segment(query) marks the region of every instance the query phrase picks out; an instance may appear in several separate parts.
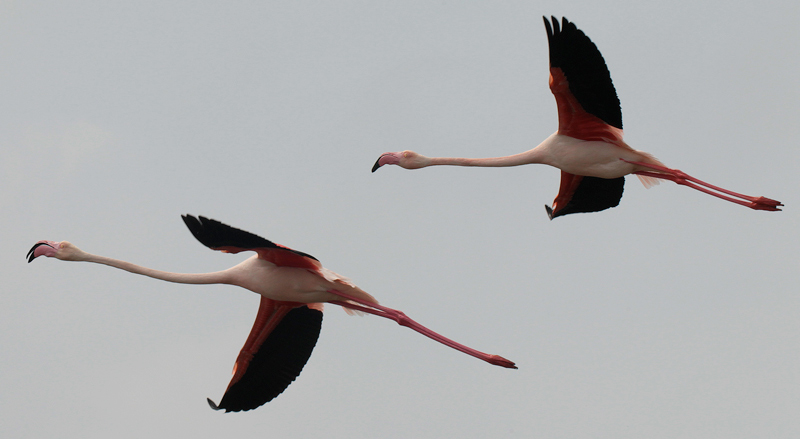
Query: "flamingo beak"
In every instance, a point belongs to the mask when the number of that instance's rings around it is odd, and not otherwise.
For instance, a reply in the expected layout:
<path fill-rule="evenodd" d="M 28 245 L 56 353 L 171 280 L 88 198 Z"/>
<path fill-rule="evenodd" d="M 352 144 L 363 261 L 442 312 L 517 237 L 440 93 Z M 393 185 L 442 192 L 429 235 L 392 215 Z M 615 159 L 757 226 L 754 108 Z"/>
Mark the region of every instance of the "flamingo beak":
<path fill-rule="evenodd" d="M 26 256 L 28 263 L 32 262 L 35 258 L 44 254 L 45 254 L 45 251 L 37 251 L 38 248 L 42 246 L 46 246 L 56 250 L 54 247 L 47 242 L 42 241 L 35 244 L 29 251 Z M 46 249 L 41 249 L 44 250 Z"/>
<path fill-rule="evenodd" d="M 372 168 L 373 173 L 379 168 L 384 165 L 389 164 L 399 164 L 400 160 L 399 161 L 398 153 L 383 153 L 378 159 L 375 163 Z"/>
<path fill-rule="evenodd" d="M 374 173 L 378 168 L 382 166 L 382 165 L 380 162 L 383 155 L 377 159 L 372 168 L 371 172 Z"/>

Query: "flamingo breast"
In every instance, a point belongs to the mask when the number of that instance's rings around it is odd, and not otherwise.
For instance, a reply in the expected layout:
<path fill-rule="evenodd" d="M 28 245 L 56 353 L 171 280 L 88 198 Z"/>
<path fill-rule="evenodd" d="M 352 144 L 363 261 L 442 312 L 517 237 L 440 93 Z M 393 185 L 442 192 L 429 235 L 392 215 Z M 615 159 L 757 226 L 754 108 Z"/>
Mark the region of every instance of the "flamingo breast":
<path fill-rule="evenodd" d="M 608 179 L 618 178 L 635 171 L 634 166 L 620 159 L 634 161 L 639 160 L 639 156 L 635 151 L 609 143 L 601 141 L 586 141 L 555 133 L 538 147 L 543 149 L 543 156 L 546 164 L 556 167 L 566 172 L 576 175 L 596 177 Z"/>

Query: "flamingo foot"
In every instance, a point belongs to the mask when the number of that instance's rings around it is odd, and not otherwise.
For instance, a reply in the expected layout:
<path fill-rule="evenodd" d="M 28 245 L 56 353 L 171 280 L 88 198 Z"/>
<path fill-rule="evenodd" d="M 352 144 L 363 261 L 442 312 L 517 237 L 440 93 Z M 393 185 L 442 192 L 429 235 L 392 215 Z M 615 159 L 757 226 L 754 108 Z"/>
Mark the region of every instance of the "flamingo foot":
<path fill-rule="evenodd" d="M 498 355 L 490 355 L 486 361 L 494 365 L 500 366 L 502 367 L 514 369 L 518 369 L 515 363 L 502 357 Z"/>
<path fill-rule="evenodd" d="M 778 206 L 783 206 L 782 202 L 761 196 L 751 202 L 751 208 L 757 210 L 778 211 L 782 210 Z"/>

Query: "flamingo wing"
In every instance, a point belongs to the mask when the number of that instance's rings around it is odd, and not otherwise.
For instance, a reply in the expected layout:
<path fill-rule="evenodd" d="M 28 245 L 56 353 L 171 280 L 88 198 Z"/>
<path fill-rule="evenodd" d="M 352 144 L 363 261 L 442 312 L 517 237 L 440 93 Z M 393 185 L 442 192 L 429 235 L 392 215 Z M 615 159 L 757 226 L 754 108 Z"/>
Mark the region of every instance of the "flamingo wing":
<path fill-rule="evenodd" d="M 552 17 L 552 28 L 549 21 L 543 17 L 548 37 L 550 69 L 550 88 L 556 99 L 559 113 L 559 133 L 585 140 L 602 140 L 583 138 L 588 136 L 595 137 L 605 131 L 616 137 L 617 130 L 622 130 L 622 118 L 620 102 L 610 76 L 610 73 L 600 52 L 593 42 L 571 22 L 563 17 L 560 27 L 557 18 Z M 610 130 L 602 125 L 617 128 Z"/>
<path fill-rule="evenodd" d="M 593 42 L 571 22 L 562 17 L 561 25 L 555 17 L 551 17 L 552 23 L 543 17 L 548 37 L 550 69 L 550 88 L 556 99 L 559 119 L 558 133 L 586 141 L 604 141 L 626 148 L 631 148 L 622 141 L 622 117 L 620 103 L 603 57 Z M 624 177 L 609 179 L 576 175 L 562 171 L 560 189 L 552 207 L 545 206 L 550 219 L 573 213 L 601 211 L 619 205 L 624 188 Z"/>
<path fill-rule="evenodd" d="M 559 216 L 575 213 L 595 212 L 618 206 L 623 193 L 625 177 L 606 179 L 595 177 L 575 175 L 562 171 L 560 189 L 552 207 L 546 205 L 547 214 L 551 220 Z"/>
<path fill-rule="evenodd" d="M 284 391 L 298 376 L 307 362 L 315 346 L 321 329 L 322 313 L 315 304 L 309 306 L 275 301 L 262 297 L 256 320 L 245 344 L 241 350 L 235 364 L 232 378 L 219 404 L 215 404 L 211 399 L 206 399 L 214 410 L 237 411 L 245 411 L 254 409 L 272 400 Z"/>
<path fill-rule="evenodd" d="M 279 245 L 257 235 L 227 225 L 216 220 L 206 218 L 202 216 L 182 215 L 183 220 L 197 240 L 209 248 L 230 253 L 237 253 L 250 250 L 257 252 L 260 258 L 267 260 L 279 266 L 283 266 L 312 269 L 317 271 L 321 269 L 321 263 L 311 255 Z"/>

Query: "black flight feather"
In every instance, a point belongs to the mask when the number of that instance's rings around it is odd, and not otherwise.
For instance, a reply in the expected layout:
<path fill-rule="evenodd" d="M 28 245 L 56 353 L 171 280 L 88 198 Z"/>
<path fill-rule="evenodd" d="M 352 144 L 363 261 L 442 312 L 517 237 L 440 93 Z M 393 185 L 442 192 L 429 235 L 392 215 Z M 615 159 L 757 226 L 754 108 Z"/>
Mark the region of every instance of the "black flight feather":
<path fill-rule="evenodd" d="M 548 214 L 551 220 L 557 217 L 574 213 L 582 213 L 602 211 L 609 208 L 616 207 L 619 203 L 623 194 L 625 178 L 621 177 L 611 179 L 607 179 L 595 177 L 583 176 L 575 192 L 568 203 L 563 207 L 554 212 L 549 206 L 545 206 Z"/>
<path fill-rule="evenodd" d="M 208 398 L 209 405 L 216 410 L 235 411 L 244 411 L 254 409 L 272 400 L 284 391 L 298 376 L 310 357 L 320 333 L 323 315 L 321 311 L 303 306 L 290 310 L 255 353 L 241 379 L 231 385 L 217 406 Z"/>
<path fill-rule="evenodd" d="M 216 220 L 200 216 L 196 218 L 191 215 L 182 215 L 183 220 L 196 239 L 206 246 L 212 249 L 216 249 L 226 247 L 233 247 L 245 250 L 253 250 L 261 248 L 286 250 L 301 256 L 318 260 L 309 254 L 278 245 L 266 239 L 246 231 L 241 230 L 227 225 Z"/>

